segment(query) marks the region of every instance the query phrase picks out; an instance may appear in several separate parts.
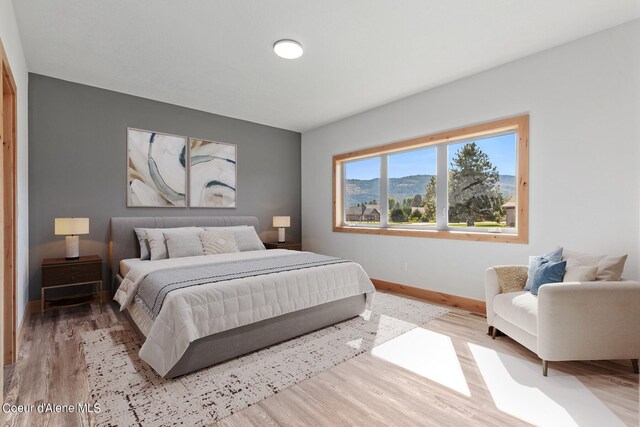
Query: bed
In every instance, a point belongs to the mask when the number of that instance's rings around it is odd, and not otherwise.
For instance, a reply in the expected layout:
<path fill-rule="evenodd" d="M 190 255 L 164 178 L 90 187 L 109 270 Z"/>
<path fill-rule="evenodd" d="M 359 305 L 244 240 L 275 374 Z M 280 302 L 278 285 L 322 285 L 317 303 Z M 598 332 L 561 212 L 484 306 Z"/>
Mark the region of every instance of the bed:
<path fill-rule="evenodd" d="M 372 298 L 374 287 L 362 267 L 353 262 L 310 253 L 284 250 L 264 250 L 140 262 L 140 247 L 133 228 L 213 227 L 252 226 L 259 231 L 257 218 L 248 216 L 223 217 L 125 217 L 111 218 L 110 265 L 112 276 L 112 295 L 121 305 L 121 310 L 144 341 L 139 354 L 161 377 L 172 378 L 263 348 L 354 317 L 362 313 Z M 189 275 L 206 270 L 197 286 L 179 287 L 176 282 L 189 282 Z M 156 293 L 150 296 L 145 284 L 151 277 L 168 282 L 156 284 Z M 163 301 L 152 309 L 144 301 L 145 295 L 148 300 Z"/>

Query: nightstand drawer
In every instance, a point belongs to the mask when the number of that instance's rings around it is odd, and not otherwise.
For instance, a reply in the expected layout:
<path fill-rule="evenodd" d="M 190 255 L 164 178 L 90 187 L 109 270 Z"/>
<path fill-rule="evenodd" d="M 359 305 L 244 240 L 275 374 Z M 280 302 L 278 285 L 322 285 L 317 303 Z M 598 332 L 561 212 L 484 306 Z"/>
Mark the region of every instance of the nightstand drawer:
<path fill-rule="evenodd" d="M 42 287 L 63 285 L 66 284 L 87 282 L 98 281 L 102 281 L 102 267 L 101 263 L 85 263 L 87 264 L 64 265 L 45 267 L 42 270 Z"/>

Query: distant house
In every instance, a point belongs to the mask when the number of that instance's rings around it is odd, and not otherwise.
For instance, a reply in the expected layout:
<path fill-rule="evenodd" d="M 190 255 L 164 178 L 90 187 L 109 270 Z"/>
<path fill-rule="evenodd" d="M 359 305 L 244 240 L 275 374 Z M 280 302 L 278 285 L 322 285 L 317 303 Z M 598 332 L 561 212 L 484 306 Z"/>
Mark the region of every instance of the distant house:
<path fill-rule="evenodd" d="M 502 205 L 503 210 L 504 209 L 506 216 L 506 226 L 509 227 L 515 227 L 516 223 L 516 206 L 515 202 L 510 200 Z"/>
<path fill-rule="evenodd" d="M 361 222 L 379 222 L 380 218 L 379 205 L 371 205 L 365 206 L 364 212 L 361 206 L 347 208 L 346 213 L 346 221 Z"/>

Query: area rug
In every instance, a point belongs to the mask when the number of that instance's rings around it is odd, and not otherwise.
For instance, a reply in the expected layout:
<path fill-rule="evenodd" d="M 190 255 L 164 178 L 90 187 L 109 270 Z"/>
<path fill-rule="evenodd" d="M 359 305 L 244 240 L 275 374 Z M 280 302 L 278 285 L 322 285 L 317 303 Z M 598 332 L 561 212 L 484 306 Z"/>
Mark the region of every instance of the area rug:
<path fill-rule="evenodd" d="M 221 419 L 352 358 L 369 351 L 374 347 L 448 312 L 446 309 L 418 301 L 377 292 L 371 309 L 355 318 L 229 361 L 171 380 L 163 380 L 137 355 L 142 342 L 128 324 L 82 333 L 82 341 L 92 401 L 100 404 L 101 412 L 95 415 L 96 425 L 133 425 L 156 426 L 169 424 L 206 425 Z"/>

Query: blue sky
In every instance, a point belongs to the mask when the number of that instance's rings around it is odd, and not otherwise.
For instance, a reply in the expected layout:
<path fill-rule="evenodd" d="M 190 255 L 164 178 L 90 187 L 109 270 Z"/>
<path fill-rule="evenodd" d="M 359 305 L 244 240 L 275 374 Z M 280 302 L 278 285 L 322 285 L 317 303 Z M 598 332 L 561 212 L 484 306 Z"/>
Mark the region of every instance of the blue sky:
<path fill-rule="evenodd" d="M 388 172 L 391 179 L 405 176 L 427 174 L 432 175 L 436 174 L 436 151 L 435 147 L 431 147 L 398 154 L 389 155 L 389 163 Z M 487 138 L 474 140 L 480 149 L 489 155 L 490 161 L 498 168 L 500 175 L 515 175 L 516 143 L 515 133 Z M 346 167 L 346 175 L 348 179 L 360 179 L 367 180 L 379 177 L 380 163 L 380 158 L 371 158 L 348 163 Z M 449 145 L 448 160 L 450 164 L 457 150 L 470 141 L 466 141 Z"/>

